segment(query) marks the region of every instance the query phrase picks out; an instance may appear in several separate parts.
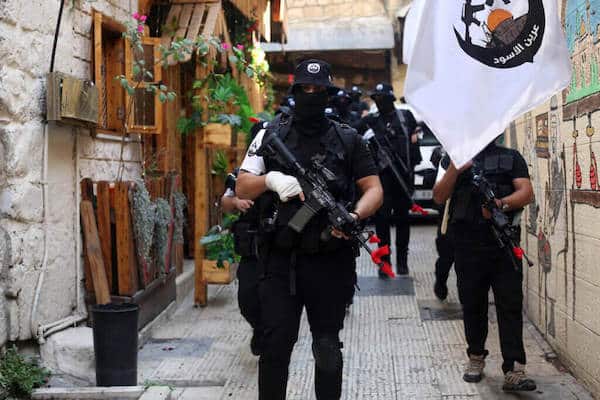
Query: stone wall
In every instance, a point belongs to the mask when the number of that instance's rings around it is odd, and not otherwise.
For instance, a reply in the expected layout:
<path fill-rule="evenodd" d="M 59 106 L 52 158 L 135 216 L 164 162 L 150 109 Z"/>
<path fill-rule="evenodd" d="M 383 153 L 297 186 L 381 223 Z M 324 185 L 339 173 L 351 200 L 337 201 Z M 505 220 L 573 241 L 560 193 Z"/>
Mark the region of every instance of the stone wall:
<path fill-rule="evenodd" d="M 289 23 L 293 24 L 295 20 L 300 20 L 338 17 L 336 18 L 353 17 L 365 17 L 386 15 L 386 11 L 383 3 L 379 1 L 367 0 L 288 0 L 286 3 Z"/>
<path fill-rule="evenodd" d="M 600 195 L 594 151 L 599 151 L 600 116 L 590 104 L 594 104 L 594 94 L 585 98 L 579 103 L 566 104 L 561 93 L 557 93 L 548 103 L 517 120 L 508 130 L 506 135 L 511 146 L 521 151 L 528 163 L 532 175 L 536 199 L 535 205 L 526 210 L 524 215 L 523 244 L 535 263 L 534 267 L 527 270 L 525 277 L 526 308 L 527 314 L 561 357 L 562 361 L 596 393 L 600 393 L 600 321 L 597 314 L 600 309 L 600 271 L 597 258 L 600 247 L 600 229 L 597 223 L 600 219 Z M 598 75 L 598 69 L 590 65 L 588 69 Z M 572 113 L 574 104 L 578 106 L 578 116 Z M 576 70 L 579 77 L 587 71 Z"/>
<path fill-rule="evenodd" d="M 82 287 L 81 281 L 76 281 L 76 272 L 81 266 L 78 242 L 80 235 L 78 228 L 79 215 L 77 202 L 80 178 L 86 178 L 114 180 L 117 170 L 120 145 L 117 140 L 93 139 L 88 130 L 52 124 L 48 124 L 48 196 L 47 213 L 48 231 L 45 236 L 43 224 L 42 178 L 46 75 L 49 70 L 53 39 L 60 2 L 56 0 L 6 0 L 0 2 L 0 135 L 0 307 L 0 346 L 8 340 L 24 340 L 32 338 L 32 328 L 64 318 L 77 311 L 84 312 L 83 299 L 76 296 L 78 286 Z M 92 45 L 91 41 L 92 7 L 118 20 L 124 21 L 137 7 L 137 0 L 100 0 L 92 2 L 78 0 L 66 1 L 57 45 L 55 70 L 88 79 L 92 77 Z M 127 145 L 125 151 L 126 179 L 139 177 L 141 168 L 139 139 Z M 46 271 L 41 286 L 37 311 L 32 323 L 32 310 L 35 291 L 42 269 Z M 43 266 L 44 243 L 46 239 L 48 248 L 47 266 Z"/>

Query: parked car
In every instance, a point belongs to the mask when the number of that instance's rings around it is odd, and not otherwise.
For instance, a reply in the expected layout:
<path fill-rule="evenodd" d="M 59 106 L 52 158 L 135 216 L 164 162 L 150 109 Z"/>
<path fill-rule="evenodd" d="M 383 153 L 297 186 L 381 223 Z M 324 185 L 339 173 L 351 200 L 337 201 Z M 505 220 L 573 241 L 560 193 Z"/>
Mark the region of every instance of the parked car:
<path fill-rule="evenodd" d="M 417 204 L 426 209 L 437 209 L 433 199 L 433 189 L 436 179 L 437 169 L 430 161 L 432 153 L 436 147 L 440 146 L 439 142 L 428 127 L 424 124 L 420 124 L 421 130 L 419 134 L 419 140 L 422 162 L 414 167 L 414 189 L 413 199 Z"/>

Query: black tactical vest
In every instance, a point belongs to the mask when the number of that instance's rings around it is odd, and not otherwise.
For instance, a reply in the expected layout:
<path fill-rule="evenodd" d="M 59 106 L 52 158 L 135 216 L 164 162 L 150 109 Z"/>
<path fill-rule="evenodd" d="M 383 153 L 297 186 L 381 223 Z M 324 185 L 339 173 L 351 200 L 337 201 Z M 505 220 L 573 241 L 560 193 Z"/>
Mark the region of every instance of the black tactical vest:
<path fill-rule="evenodd" d="M 482 199 L 477 189 L 473 184 L 473 167 L 459 175 L 451 200 L 450 215 L 450 224 L 467 224 L 474 227 L 488 223 L 483 217 L 481 209 L 482 203 Z M 491 184 L 495 194 L 498 199 L 508 196 L 514 192 L 514 187 L 512 182 L 513 178 L 511 174 L 514 162 L 514 155 L 509 151 L 503 152 L 494 145 L 487 148 L 474 159 L 475 167 L 481 169 L 484 176 Z"/>
<path fill-rule="evenodd" d="M 328 189 L 339 202 L 350 205 L 355 201 L 355 194 L 351 163 L 351 159 L 354 149 L 354 136 L 357 132 L 348 126 L 329 120 L 324 134 L 311 136 L 303 135 L 294 125 L 291 116 L 281 115 L 270 124 L 265 135 L 275 134 L 280 136 L 287 147 L 305 169 L 313 168 L 312 163 L 313 158 L 317 158 L 328 169 L 335 175 L 336 179 L 327 183 Z M 304 253 L 314 253 L 339 249 L 343 241 L 333 238 L 326 238 L 321 234 L 329 228 L 328 216 L 323 212 L 312 219 L 301 234 L 297 234 L 288 227 L 288 223 L 303 204 L 299 199 L 294 199 L 284 203 L 278 203 L 276 225 L 272 236 L 275 247 L 282 249 L 288 249 L 295 248 Z M 287 175 L 295 176 L 294 171 L 279 163 L 277 159 L 265 156 L 264 160 L 267 172 L 279 171 Z"/>

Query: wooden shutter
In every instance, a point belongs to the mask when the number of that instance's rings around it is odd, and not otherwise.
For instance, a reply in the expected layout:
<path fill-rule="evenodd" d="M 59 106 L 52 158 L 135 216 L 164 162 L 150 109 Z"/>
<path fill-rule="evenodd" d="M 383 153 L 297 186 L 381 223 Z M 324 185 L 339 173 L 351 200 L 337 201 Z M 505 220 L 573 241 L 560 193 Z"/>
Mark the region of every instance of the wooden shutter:
<path fill-rule="evenodd" d="M 119 75 L 123 75 L 125 71 L 124 64 L 124 40 L 121 35 L 126 29 L 123 25 L 99 12 L 93 10 L 93 40 L 94 44 L 93 61 L 94 81 L 99 93 L 98 120 L 98 132 L 113 134 L 119 134 L 122 128 L 125 111 L 124 105 L 125 97 L 125 91 L 114 77 Z"/>

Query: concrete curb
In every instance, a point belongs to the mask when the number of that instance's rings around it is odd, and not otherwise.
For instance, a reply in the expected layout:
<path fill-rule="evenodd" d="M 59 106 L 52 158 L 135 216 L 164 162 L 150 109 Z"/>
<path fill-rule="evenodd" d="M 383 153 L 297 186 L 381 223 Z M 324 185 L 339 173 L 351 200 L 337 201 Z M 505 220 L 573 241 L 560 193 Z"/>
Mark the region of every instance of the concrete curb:
<path fill-rule="evenodd" d="M 74 388 L 48 388 L 36 389 L 32 395 L 32 399 L 37 400 L 74 400 L 78 399 L 87 400 L 102 400 L 133 399 L 139 399 L 146 389 L 142 386 L 126 386 L 122 387 L 96 387 Z"/>

